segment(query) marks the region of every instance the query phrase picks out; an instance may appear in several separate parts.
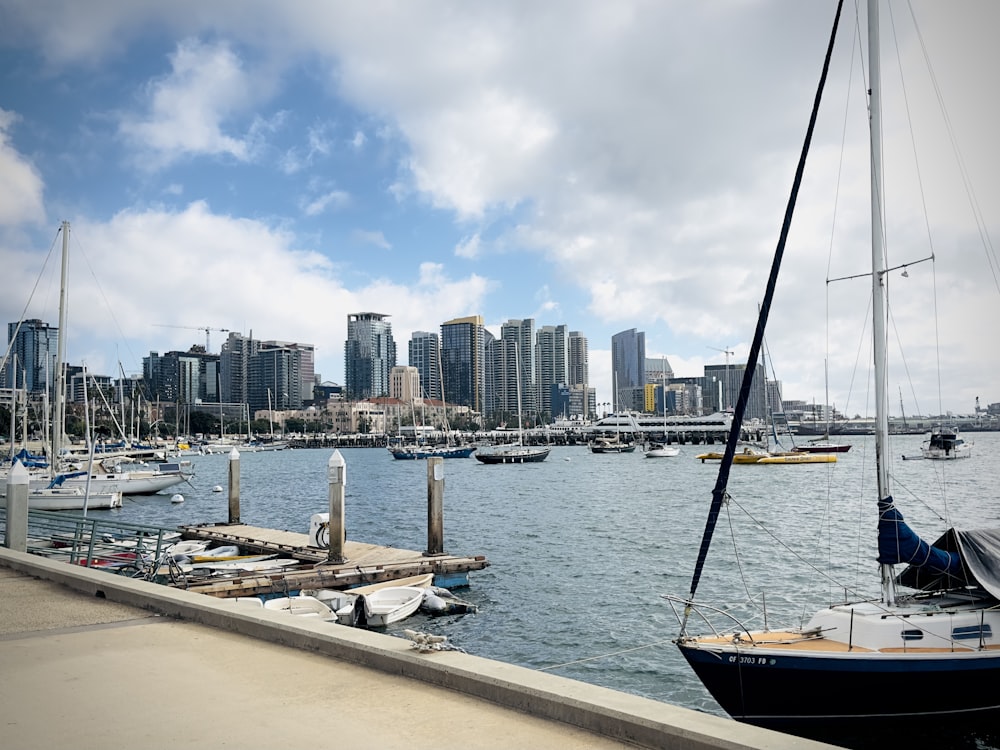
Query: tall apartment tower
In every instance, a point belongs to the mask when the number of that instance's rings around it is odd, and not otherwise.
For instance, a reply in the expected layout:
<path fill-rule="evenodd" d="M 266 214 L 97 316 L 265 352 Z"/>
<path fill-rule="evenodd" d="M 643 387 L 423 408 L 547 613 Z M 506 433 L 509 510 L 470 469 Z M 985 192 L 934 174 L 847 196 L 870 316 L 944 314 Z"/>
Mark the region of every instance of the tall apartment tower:
<path fill-rule="evenodd" d="M 567 383 L 571 386 L 585 385 L 589 383 L 589 364 L 588 341 L 584 335 L 576 330 L 568 333 L 567 351 Z"/>
<path fill-rule="evenodd" d="M 501 326 L 501 341 L 516 344 L 515 351 L 507 353 L 516 363 L 517 380 L 512 384 L 508 384 L 507 391 L 514 395 L 514 403 L 506 410 L 517 412 L 517 392 L 519 384 L 521 411 L 523 415 L 535 415 L 539 412 L 535 360 L 535 321 L 530 319 L 511 319 Z M 512 376 L 515 371 L 512 367 L 508 371 Z"/>
<path fill-rule="evenodd" d="M 347 338 L 345 344 L 345 384 L 346 397 L 350 400 L 360 400 L 388 395 L 389 389 L 389 373 L 396 364 L 396 347 L 387 315 L 373 312 L 348 314 Z"/>
<path fill-rule="evenodd" d="M 237 332 L 230 332 L 228 337 L 221 347 L 219 368 L 221 385 L 219 389 L 219 403 L 242 404 L 249 402 L 249 375 L 252 359 L 260 349 L 260 342 L 253 339 L 252 331 L 248 338 Z"/>
<path fill-rule="evenodd" d="M 538 409 L 541 414 L 553 417 L 552 392 L 555 385 L 568 385 L 568 331 L 566 325 L 547 325 L 539 328 L 536 334 L 535 359 Z"/>
<path fill-rule="evenodd" d="M 612 403 L 614 411 L 627 410 L 642 411 L 645 404 L 645 334 L 633 328 L 613 335 L 612 340 Z"/>
<path fill-rule="evenodd" d="M 411 333 L 411 338 L 408 344 L 408 364 L 419 372 L 420 386 L 423 392 L 415 395 L 437 400 L 442 400 L 440 345 L 440 339 L 439 334 L 421 331 Z"/>
<path fill-rule="evenodd" d="M 22 388 L 31 393 L 51 392 L 56 379 L 55 368 L 57 353 L 59 329 L 36 318 L 22 321 L 19 327 L 17 322 L 8 324 L 8 344 L 13 344 L 10 348 L 10 357 L 4 366 L 2 383 L 9 388 Z"/>
<path fill-rule="evenodd" d="M 257 354 L 252 358 L 248 372 L 247 402 L 252 413 L 266 409 L 287 410 L 301 409 L 303 405 L 301 368 L 303 351 L 293 343 L 272 342 L 262 342 Z"/>
<path fill-rule="evenodd" d="M 450 404 L 466 406 L 478 413 L 483 413 L 486 378 L 485 355 L 486 332 L 481 315 L 454 319 L 441 324 L 441 356 L 443 371 L 443 389 L 445 400 Z"/>

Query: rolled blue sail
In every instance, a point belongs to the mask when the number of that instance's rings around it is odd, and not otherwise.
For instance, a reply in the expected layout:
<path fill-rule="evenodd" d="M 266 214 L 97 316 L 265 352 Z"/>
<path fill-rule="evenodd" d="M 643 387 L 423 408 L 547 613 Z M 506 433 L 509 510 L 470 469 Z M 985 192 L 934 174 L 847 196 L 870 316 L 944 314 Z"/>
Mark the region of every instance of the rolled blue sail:
<path fill-rule="evenodd" d="M 958 578 L 965 577 L 960 555 L 933 546 L 922 539 L 906 524 L 901 513 L 893 505 L 892 496 L 879 501 L 878 541 L 878 562 L 884 564 L 905 564 L 925 569 L 934 574 L 945 574 Z"/>

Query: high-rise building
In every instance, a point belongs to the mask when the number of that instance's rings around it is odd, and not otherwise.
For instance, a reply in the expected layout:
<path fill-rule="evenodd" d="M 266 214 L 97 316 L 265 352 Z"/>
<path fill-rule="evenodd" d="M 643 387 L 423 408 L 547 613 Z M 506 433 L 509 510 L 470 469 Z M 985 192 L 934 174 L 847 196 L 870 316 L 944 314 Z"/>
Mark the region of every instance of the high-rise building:
<path fill-rule="evenodd" d="M 645 334 L 633 328 L 616 334 L 612 337 L 612 374 L 613 384 L 612 404 L 615 411 L 624 410 L 643 411 L 645 399 Z"/>
<path fill-rule="evenodd" d="M 571 386 L 585 385 L 589 383 L 589 366 L 588 339 L 578 331 L 572 331 L 568 333 L 567 350 L 567 383 Z"/>
<path fill-rule="evenodd" d="M 418 370 L 420 386 L 424 397 L 436 400 L 442 400 L 440 345 L 440 339 L 439 334 L 421 331 L 411 333 L 411 338 L 408 344 L 408 365 Z"/>
<path fill-rule="evenodd" d="M 345 387 L 347 399 L 360 400 L 388 395 L 389 389 L 389 373 L 396 364 L 396 347 L 387 315 L 373 312 L 348 314 L 347 337 L 345 344 Z"/>
<path fill-rule="evenodd" d="M 37 319 L 31 319 L 8 324 L 8 344 L 12 343 L 8 360 L 4 366 L 2 381 L 7 388 L 24 389 L 30 393 L 51 392 L 56 379 L 55 366 L 57 355 L 59 329 Z"/>
<path fill-rule="evenodd" d="M 301 367 L 304 350 L 300 348 L 295 343 L 271 342 L 261 342 L 257 353 L 251 357 L 248 369 L 247 403 L 251 413 L 266 409 L 283 411 L 301 409 L 303 405 Z"/>
<path fill-rule="evenodd" d="M 519 401 L 521 414 L 535 416 L 538 411 L 537 388 L 535 373 L 534 340 L 534 319 L 512 319 L 501 325 L 501 336 L 493 344 L 493 353 L 489 359 L 492 366 L 493 403 L 492 408 L 494 412 L 504 412 L 517 415 Z"/>
<path fill-rule="evenodd" d="M 443 388 L 445 399 L 449 404 L 466 406 L 478 413 L 483 413 L 486 379 L 485 350 L 487 335 L 481 316 L 476 315 L 451 320 L 441 324 L 441 358 L 443 370 Z"/>
<path fill-rule="evenodd" d="M 536 333 L 535 354 L 537 406 L 539 412 L 551 419 L 554 415 L 552 399 L 553 387 L 560 384 L 569 385 L 568 376 L 568 330 L 566 325 L 547 325 L 539 328 Z"/>
<path fill-rule="evenodd" d="M 220 403 L 237 404 L 248 403 L 249 374 L 252 357 L 259 351 L 260 342 L 253 339 L 253 335 L 246 337 L 239 333 L 231 332 L 221 348 L 220 359 Z"/>
<path fill-rule="evenodd" d="M 160 355 L 153 350 L 143 360 L 143 381 L 147 398 L 156 403 L 181 403 L 189 405 L 200 403 L 219 403 L 219 382 L 220 355 L 206 354 L 201 346 L 196 346 L 187 352 L 173 351 Z"/>
<path fill-rule="evenodd" d="M 727 364 L 723 365 L 705 365 L 702 386 L 704 393 L 704 408 L 710 411 L 724 411 L 733 409 L 737 400 L 746 369 L 746 364 Z M 769 411 L 763 364 L 758 363 L 751 381 L 751 388 L 744 415 L 744 419 L 769 419 Z M 776 404 L 780 406 L 780 399 L 776 399 Z"/>

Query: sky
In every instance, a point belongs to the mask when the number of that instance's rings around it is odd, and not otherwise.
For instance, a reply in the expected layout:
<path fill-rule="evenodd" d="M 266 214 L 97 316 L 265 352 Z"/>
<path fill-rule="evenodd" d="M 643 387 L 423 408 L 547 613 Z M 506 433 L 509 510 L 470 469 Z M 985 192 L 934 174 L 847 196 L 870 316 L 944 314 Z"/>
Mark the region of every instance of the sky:
<path fill-rule="evenodd" d="M 494 335 L 507 319 L 534 318 L 536 326 L 562 324 L 589 337 L 591 381 L 599 402 L 611 401 L 611 336 L 632 327 L 645 332 L 647 357 L 667 358 L 676 376 L 701 376 L 704 364 L 745 363 L 778 240 L 834 17 L 835 2 L 794 0 L 467 2 L 153 1 L 0 0 L 0 316 L 5 324 L 26 317 L 58 324 L 60 222 L 71 222 L 67 356 L 98 374 L 139 373 L 144 356 L 206 343 L 217 352 L 227 332 L 314 345 L 322 380 L 342 383 L 347 314 L 368 311 L 389 314 L 402 365 L 412 331 L 436 331 L 448 319 L 480 314 Z M 886 256 L 889 282 L 889 389 L 896 414 L 970 413 L 1000 399 L 1000 284 L 992 237 L 1000 237 L 1000 146 L 997 142 L 1000 2 L 915 0 L 882 9 Z M 853 5 L 846 5 L 767 328 L 768 376 L 781 380 L 784 398 L 831 404 L 849 416 L 872 413 L 868 278 L 827 283 L 827 279 L 864 274 L 870 267 L 870 206 L 865 85 L 868 57 Z"/>

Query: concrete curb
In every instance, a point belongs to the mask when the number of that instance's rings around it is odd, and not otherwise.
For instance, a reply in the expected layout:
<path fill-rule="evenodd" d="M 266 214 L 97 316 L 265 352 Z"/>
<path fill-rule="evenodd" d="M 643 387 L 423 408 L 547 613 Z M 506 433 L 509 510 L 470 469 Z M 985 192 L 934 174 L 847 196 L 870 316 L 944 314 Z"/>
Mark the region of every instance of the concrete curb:
<path fill-rule="evenodd" d="M 643 747 L 684 750 L 782 750 L 786 748 L 817 750 L 830 746 L 585 683 L 458 652 L 418 653 L 409 641 L 389 635 L 302 618 L 268 610 L 243 608 L 233 602 L 76 566 L 0 547 L 0 565 L 36 578 L 51 581 L 83 593 L 180 619 L 315 653 L 379 671 L 436 685 L 534 716 L 579 727 L 604 736 Z"/>

